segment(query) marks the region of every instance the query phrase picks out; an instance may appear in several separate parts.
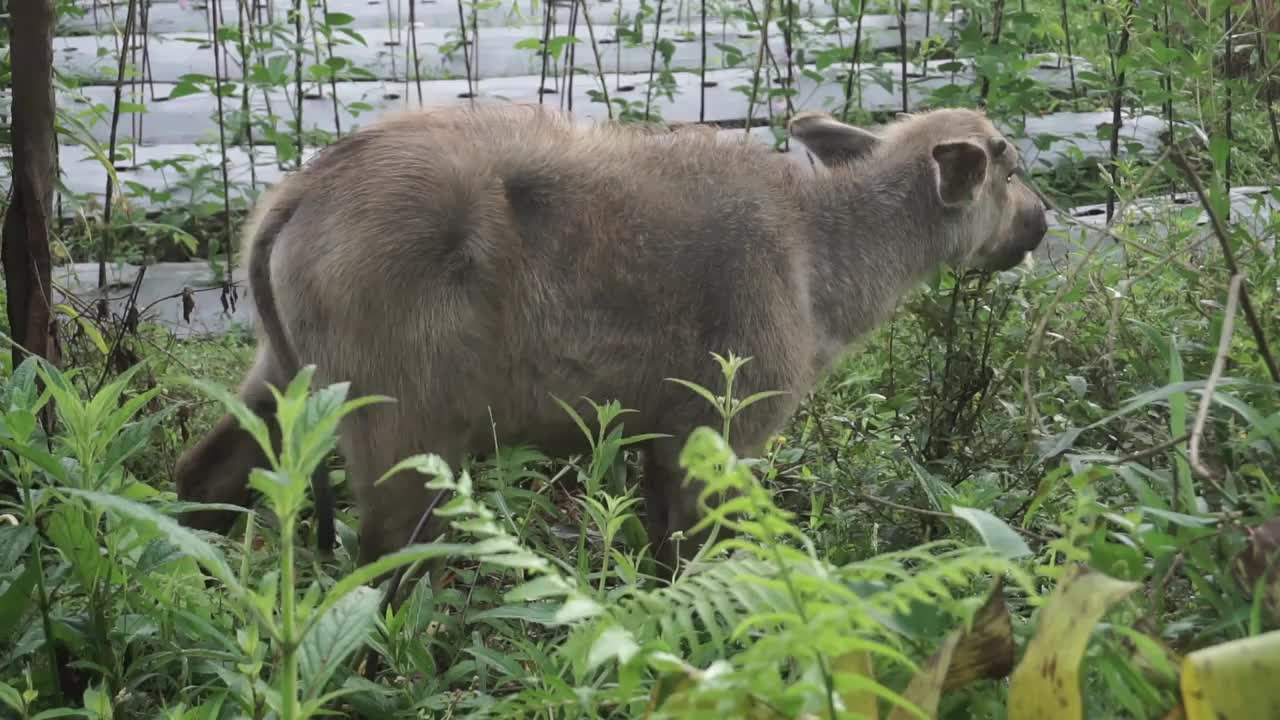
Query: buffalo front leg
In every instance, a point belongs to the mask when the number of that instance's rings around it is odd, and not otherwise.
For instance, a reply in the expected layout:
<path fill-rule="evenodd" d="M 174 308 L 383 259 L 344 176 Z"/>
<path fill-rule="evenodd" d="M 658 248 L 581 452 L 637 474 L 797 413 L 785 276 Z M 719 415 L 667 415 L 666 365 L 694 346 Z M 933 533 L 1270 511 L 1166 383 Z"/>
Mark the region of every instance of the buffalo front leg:
<path fill-rule="evenodd" d="M 662 577 L 671 581 L 679 568 L 694 558 L 708 541 L 719 542 L 734 536 L 733 529 L 713 522 L 695 533 L 690 531 L 702 520 L 703 514 L 699 505 L 699 498 L 706 485 L 690 476 L 679 462 L 679 456 L 695 424 L 666 438 L 650 441 L 644 452 L 645 457 L 644 490 L 649 540 Z M 735 454 L 739 458 L 756 456 L 763 447 L 762 432 L 747 433 L 748 427 L 740 427 L 730 443 Z M 704 502 L 712 508 L 738 495 L 734 488 L 708 496 Z M 681 538 L 672 537 L 680 532 Z"/>
<path fill-rule="evenodd" d="M 679 456 L 688 433 L 684 432 L 668 438 L 652 440 L 644 450 L 645 462 L 643 484 L 647 530 L 651 549 L 658 566 L 658 576 L 666 580 L 673 579 L 678 569 L 692 559 L 711 537 L 712 527 L 705 528 L 696 533 L 690 532 L 702 517 L 698 504 L 698 497 L 703 487 L 702 483 L 690 477 L 679 463 Z M 728 530 L 721 526 L 716 528 L 714 537 L 717 541 L 726 538 Z M 708 499 L 709 504 L 716 502 L 713 497 Z M 681 537 L 672 537 L 679 532 Z"/>

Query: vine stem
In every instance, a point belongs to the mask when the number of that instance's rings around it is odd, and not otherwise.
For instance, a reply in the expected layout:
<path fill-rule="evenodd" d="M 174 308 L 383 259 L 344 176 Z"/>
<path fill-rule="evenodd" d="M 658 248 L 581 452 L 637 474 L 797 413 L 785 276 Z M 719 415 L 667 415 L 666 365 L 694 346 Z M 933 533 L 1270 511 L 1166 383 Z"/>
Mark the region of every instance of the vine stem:
<path fill-rule="evenodd" d="M 900 0 L 897 4 L 900 45 L 899 53 L 900 59 L 901 101 L 903 114 L 909 112 L 908 63 L 908 48 L 906 27 L 907 23 L 907 0 Z M 1004 0 L 999 0 L 1002 8 Z"/>
<path fill-rule="evenodd" d="M 1234 141 L 1233 118 L 1234 112 L 1232 86 L 1234 71 L 1233 14 L 1231 4 L 1227 3 L 1224 12 L 1224 75 L 1223 80 L 1224 96 L 1224 116 L 1225 134 L 1227 141 L 1227 148 L 1223 178 L 1226 189 L 1229 193 L 1231 187 L 1232 169 L 1231 147 Z M 1230 212 L 1229 203 L 1226 211 Z"/>
<path fill-rule="evenodd" d="M 224 47 L 220 35 L 222 0 L 215 0 L 209 4 L 211 28 L 214 38 L 213 54 L 215 63 L 215 90 L 218 119 L 220 170 L 223 199 L 224 217 L 223 227 L 224 245 L 226 256 L 224 278 L 224 288 L 231 288 L 234 247 L 231 230 L 231 216 L 224 104 L 222 86 Z"/>
<path fill-rule="evenodd" d="M 1117 197 L 1115 188 L 1118 165 L 1119 144 L 1122 125 L 1122 107 L 1126 76 L 1126 72 L 1118 67 L 1119 62 L 1127 53 L 1130 40 L 1130 31 L 1131 21 L 1137 0 L 1131 0 L 1126 13 L 1122 16 L 1120 36 L 1116 50 L 1109 56 L 1114 86 L 1112 92 L 1112 123 L 1109 147 L 1109 156 L 1108 171 L 1111 176 L 1111 181 L 1108 185 L 1106 209 L 1106 218 L 1109 222 L 1114 215 Z"/>
<path fill-rule="evenodd" d="M 761 73 L 768 48 L 768 30 L 773 8 L 773 0 L 767 0 L 764 13 L 763 19 L 760 23 L 760 44 L 752 74 L 751 90 L 748 104 L 746 120 L 744 127 L 744 132 L 749 133 L 752 125 L 754 110 L 757 99 L 758 90 L 761 82 Z M 747 0 L 748 7 L 755 17 L 755 11 L 749 0 Z"/>
<path fill-rule="evenodd" d="M 282 720 L 294 720 L 298 715 L 297 698 L 299 669 L 297 655 L 300 638 L 296 637 L 295 618 L 295 578 L 293 541 L 295 519 L 292 511 L 282 518 L 281 531 L 281 634 L 286 639 L 282 651 L 281 690 Z"/>
<path fill-rule="evenodd" d="M 547 0 L 545 5 L 542 40 L 541 45 L 541 68 L 538 92 L 538 105 L 543 105 L 547 90 L 546 83 L 550 59 L 549 46 L 552 31 L 553 15 L 553 3 Z M 460 22 L 462 19 L 461 0 L 459 0 L 459 10 Z"/>
<path fill-rule="evenodd" d="M 576 34 L 579 15 L 579 4 L 575 1 L 570 7 L 569 30 L 569 36 L 575 39 L 568 44 L 566 49 L 567 63 L 567 76 L 566 91 L 562 99 L 566 102 L 568 114 L 573 112 L 573 95 L 576 70 Z"/>
<path fill-rule="evenodd" d="M 36 578 L 37 600 L 41 613 L 42 628 L 48 640 L 45 645 L 51 667 L 54 671 L 52 675 L 54 690 L 54 699 L 60 703 L 65 702 L 64 693 L 64 678 L 67 668 L 60 660 L 55 643 L 51 615 L 50 595 L 47 586 L 43 559 L 44 549 L 44 541 L 38 527 L 36 510 L 32 497 L 33 488 L 29 472 L 21 472 L 23 484 L 22 500 L 24 507 L 24 518 L 36 532 L 33 533 L 33 542 L 32 557 L 36 565 Z"/>
<path fill-rule="evenodd" d="M 796 91 L 796 84 L 794 70 L 794 33 L 798 15 L 796 11 L 795 0 L 786 0 L 787 21 L 784 30 L 784 43 L 786 58 L 786 115 L 788 121 L 795 113 L 793 96 Z M 790 151 L 790 132 L 784 136 L 783 145 L 785 151 Z"/>
<path fill-rule="evenodd" d="M 1072 46 L 1067 0 L 1061 0 L 1061 6 L 1062 26 L 1068 63 L 1072 104 L 1074 107 L 1078 98 L 1078 93 Z"/>
<path fill-rule="evenodd" d="M 996 0 L 993 11 L 991 45 L 993 51 L 1000 45 L 1005 7 L 1005 0 Z M 983 105 L 985 105 L 990 92 L 990 76 L 984 74 L 980 91 L 980 97 Z M 905 103 L 904 99 L 904 112 L 906 112 Z"/>
<path fill-rule="evenodd" d="M 258 181 L 256 170 L 256 156 L 254 146 L 249 73 L 249 67 L 252 57 L 245 15 L 249 14 L 249 22 L 252 22 L 252 7 L 246 7 L 247 0 L 237 0 L 237 26 L 239 37 L 239 49 L 241 69 L 241 108 L 246 144 L 251 194 L 257 191 Z"/>
<path fill-rule="evenodd" d="M 652 90 L 656 66 L 656 57 L 661 35 L 662 20 L 664 7 L 664 0 L 658 0 L 656 14 L 653 45 L 651 51 L 649 74 L 648 82 L 646 86 L 646 95 L 644 115 L 646 123 L 650 118 L 652 95 Z"/>
<path fill-rule="evenodd" d="M 332 106 L 335 130 L 336 138 L 342 138 L 339 104 L 336 82 L 337 68 L 332 68 L 330 74 L 330 83 Z M 417 68 L 417 48 L 413 22 L 414 18 L 413 13 L 414 3 L 410 1 L 410 31 L 415 69 Z M 331 29 L 326 27 L 325 35 L 327 54 L 330 59 L 335 58 Z M 328 0 L 322 0 L 322 11 L 325 17 L 325 24 L 328 25 L 329 9 Z M 419 102 L 421 105 L 421 88 L 419 84 Z"/>
<path fill-rule="evenodd" d="M 304 145 L 303 136 L 303 105 L 304 101 L 303 84 L 303 61 L 302 57 L 304 44 L 302 25 L 301 0 L 293 0 L 293 15 L 295 35 L 295 90 L 297 103 L 295 112 L 296 134 L 296 149 L 297 153 L 296 164 L 297 169 L 302 166 Z"/>
<path fill-rule="evenodd" d="M 1093 461 L 1097 464 L 1104 465 L 1123 465 L 1139 461 L 1176 447 L 1190 438 L 1190 433 L 1184 433 L 1158 444 L 1114 459 Z M 1174 496 L 1175 500 L 1177 496 L 1176 490 Z"/>
<path fill-rule="evenodd" d="M 778 549 L 778 540 L 769 531 L 768 538 L 771 551 L 777 563 L 789 595 L 802 622 L 807 623 L 809 618 L 788 567 Z M 834 703 L 835 688 L 833 678 L 824 656 L 819 652 L 814 652 L 823 681 L 829 717 L 833 720 L 838 717 Z"/>
<path fill-rule="evenodd" d="M 1166 122 L 1168 137 L 1172 143 L 1175 131 L 1173 93 L 1173 78 L 1172 73 L 1162 73 L 1161 84 L 1166 94 L 1166 98 L 1162 104 Z M 1172 37 L 1170 7 L 1170 0 L 1163 0 L 1163 25 L 1165 46 L 1172 48 Z"/>
<path fill-rule="evenodd" d="M 591 46 L 596 65 L 597 79 L 600 85 L 602 95 L 606 109 L 607 116 L 609 120 L 613 119 L 612 109 L 607 87 L 607 80 L 605 76 L 598 44 L 595 36 L 594 29 L 590 14 L 586 6 L 586 0 L 577 0 L 582 6 L 581 14 L 586 25 Z"/>
<path fill-rule="evenodd" d="M 128 58 L 127 50 L 133 33 L 137 8 L 137 0 L 129 0 L 121 47 L 113 93 L 113 106 L 108 147 L 108 160 L 114 168 L 115 163 L 122 89 L 125 69 Z M 104 226 L 99 262 L 98 285 L 101 290 L 107 286 L 106 265 L 111 249 L 111 234 L 112 199 L 114 187 L 112 172 L 108 172 L 106 181 L 103 217 Z M 106 317 L 106 306 L 100 304 L 100 311 Z"/>
<path fill-rule="evenodd" d="M 1273 144 L 1277 158 L 1280 159 L 1280 122 L 1277 118 L 1273 85 L 1274 79 L 1264 73 L 1262 81 L 1263 85 L 1262 89 L 1266 107 Z M 1269 68 L 1267 49 L 1268 40 L 1267 35 L 1267 20 L 1263 17 L 1258 0 L 1251 0 L 1251 8 L 1257 30 L 1258 40 L 1259 64 L 1260 68 Z"/>
<path fill-rule="evenodd" d="M 853 45 L 850 57 L 850 65 L 849 72 L 846 78 L 845 99 L 840 118 L 847 120 L 853 95 L 853 88 L 855 76 L 858 72 L 858 67 L 860 59 L 862 40 L 862 34 L 866 0 L 859 0 L 855 26 L 855 32 Z M 862 101 L 861 84 L 859 80 L 858 87 L 858 107 L 862 110 Z"/>
<path fill-rule="evenodd" d="M 458 0 L 457 6 L 459 25 L 467 84 L 467 94 L 470 104 L 474 105 L 476 93 L 473 81 L 473 75 L 471 59 L 471 49 L 468 43 L 468 38 L 462 0 Z M 478 43 L 473 38 L 472 43 L 478 47 Z M 545 83 L 545 62 L 543 79 Z M 538 99 L 541 105 L 541 91 Z M 478 82 L 477 76 L 474 82 Z"/>
<path fill-rule="evenodd" d="M 707 47 L 707 15 L 706 0 L 701 0 L 700 15 L 700 42 L 701 46 L 700 73 L 700 89 L 699 122 L 705 124 L 706 95 Z"/>

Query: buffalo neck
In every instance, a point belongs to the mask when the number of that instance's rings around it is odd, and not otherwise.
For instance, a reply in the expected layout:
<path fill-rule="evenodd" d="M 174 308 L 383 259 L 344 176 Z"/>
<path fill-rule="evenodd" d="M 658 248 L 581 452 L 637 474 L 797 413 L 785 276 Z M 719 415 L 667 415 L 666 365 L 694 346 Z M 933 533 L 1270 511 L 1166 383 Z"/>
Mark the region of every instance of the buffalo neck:
<path fill-rule="evenodd" d="M 827 335 L 826 344 L 846 345 L 856 340 L 888 316 L 903 296 L 945 264 L 951 254 L 953 232 L 944 221 L 943 209 L 935 194 L 933 170 L 926 162 L 901 162 L 875 156 L 857 165 L 836 167 L 814 179 L 809 194 L 811 224 L 811 293 L 814 313 Z"/>

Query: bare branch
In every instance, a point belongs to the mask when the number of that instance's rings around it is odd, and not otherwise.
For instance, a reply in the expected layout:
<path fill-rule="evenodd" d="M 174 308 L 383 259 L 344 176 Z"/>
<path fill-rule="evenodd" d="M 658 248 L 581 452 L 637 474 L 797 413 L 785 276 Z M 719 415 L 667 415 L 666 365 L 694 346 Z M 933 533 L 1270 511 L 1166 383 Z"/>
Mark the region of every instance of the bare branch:
<path fill-rule="evenodd" d="M 1192 469 L 1199 477 L 1212 481 L 1216 478 L 1214 472 L 1204 464 L 1200 456 L 1200 448 L 1213 394 L 1223 372 L 1226 358 L 1234 331 L 1234 322 L 1237 303 L 1240 298 L 1244 276 L 1238 273 L 1232 276 L 1218 345 L 1211 371 L 1200 400 L 1190 436 L 1189 462 Z"/>

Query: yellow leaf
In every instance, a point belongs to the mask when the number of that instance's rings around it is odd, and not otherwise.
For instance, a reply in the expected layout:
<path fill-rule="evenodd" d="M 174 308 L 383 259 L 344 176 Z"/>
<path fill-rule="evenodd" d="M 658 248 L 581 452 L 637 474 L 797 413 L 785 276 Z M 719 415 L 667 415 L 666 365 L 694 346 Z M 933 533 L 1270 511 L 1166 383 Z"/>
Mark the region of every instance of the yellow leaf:
<path fill-rule="evenodd" d="M 109 348 L 104 339 L 96 327 L 82 316 L 75 318 L 85 334 L 94 344 L 103 355 L 109 354 Z"/>
<path fill-rule="evenodd" d="M 948 667 L 942 692 L 947 693 L 980 679 L 998 680 L 1007 676 L 1013 668 L 1015 660 L 1015 648 L 1011 618 L 1003 593 L 1003 577 L 996 582 L 983 606 L 975 613 L 970 629 L 962 633 Z"/>
<path fill-rule="evenodd" d="M 1077 564 L 1056 587 L 1040 612 L 1036 631 L 1011 679 L 1008 708 L 1010 720 L 1081 720 L 1083 714 L 1078 673 L 1079 665 L 1094 627 L 1110 606 L 1137 588 L 1137 583 L 1120 581 Z"/>
<path fill-rule="evenodd" d="M 1187 720 L 1238 720 L 1280 717 L 1280 684 L 1276 679 L 1280 674 L 1280 630 L 1224 643 L 1187 654 L 1182 664 L 1181 691 Z"/>
<path fill-rule="evenodd" d="M 925 713 L 930 720 L 936 719 L 937 707 L 956 646 L 961 640 L 961 631 L 950 632 L 942 645 L 925 663 L 912 679 L 903 696 Z M 896 706 L 890 715 L 888 720 L 904 720 L 915 715 L 902 706 Z"/>
<path fill-rule="evenodd" d="M 1010 617 L 1003 595 L 1003 579 L 998 579 L 982 606 L 975 614 L 970 625 L 953 630 L 912 679 L 903 695 L 929 718 L 936 718 L 938 704 L 943 693 L 983 678 L 996 679 L 1004 677 L 1012 668 L 1014 660 L 1014 647 Z M 902 706 L 896 706 L 888 720 L 904 720 L 915 715 Z"/>
<path fill-rule="evenodd" d="M 75 320 L 85 334 L 94 344 L 101 353 L 105 355 L 109 353 L 109 348 L 97 327 L 79 312 L 70 306 L 65 304 L 55 304 L 54 309 L 63 313 L 71 319 Z"/>
<path fill-rule="evenodd" d="M 846 712 L 871 720 L 878 720 L 878 712 L 876 695 L 859 687 L 856 691 L 848 691 L 841 693 L 841 701 Z M 874 681 L 874 671 L 869 653 L 865 651 L 852 651 L 835 658 L 832 664 L 832 670 L 843 674 L 858 675 Z"/>

